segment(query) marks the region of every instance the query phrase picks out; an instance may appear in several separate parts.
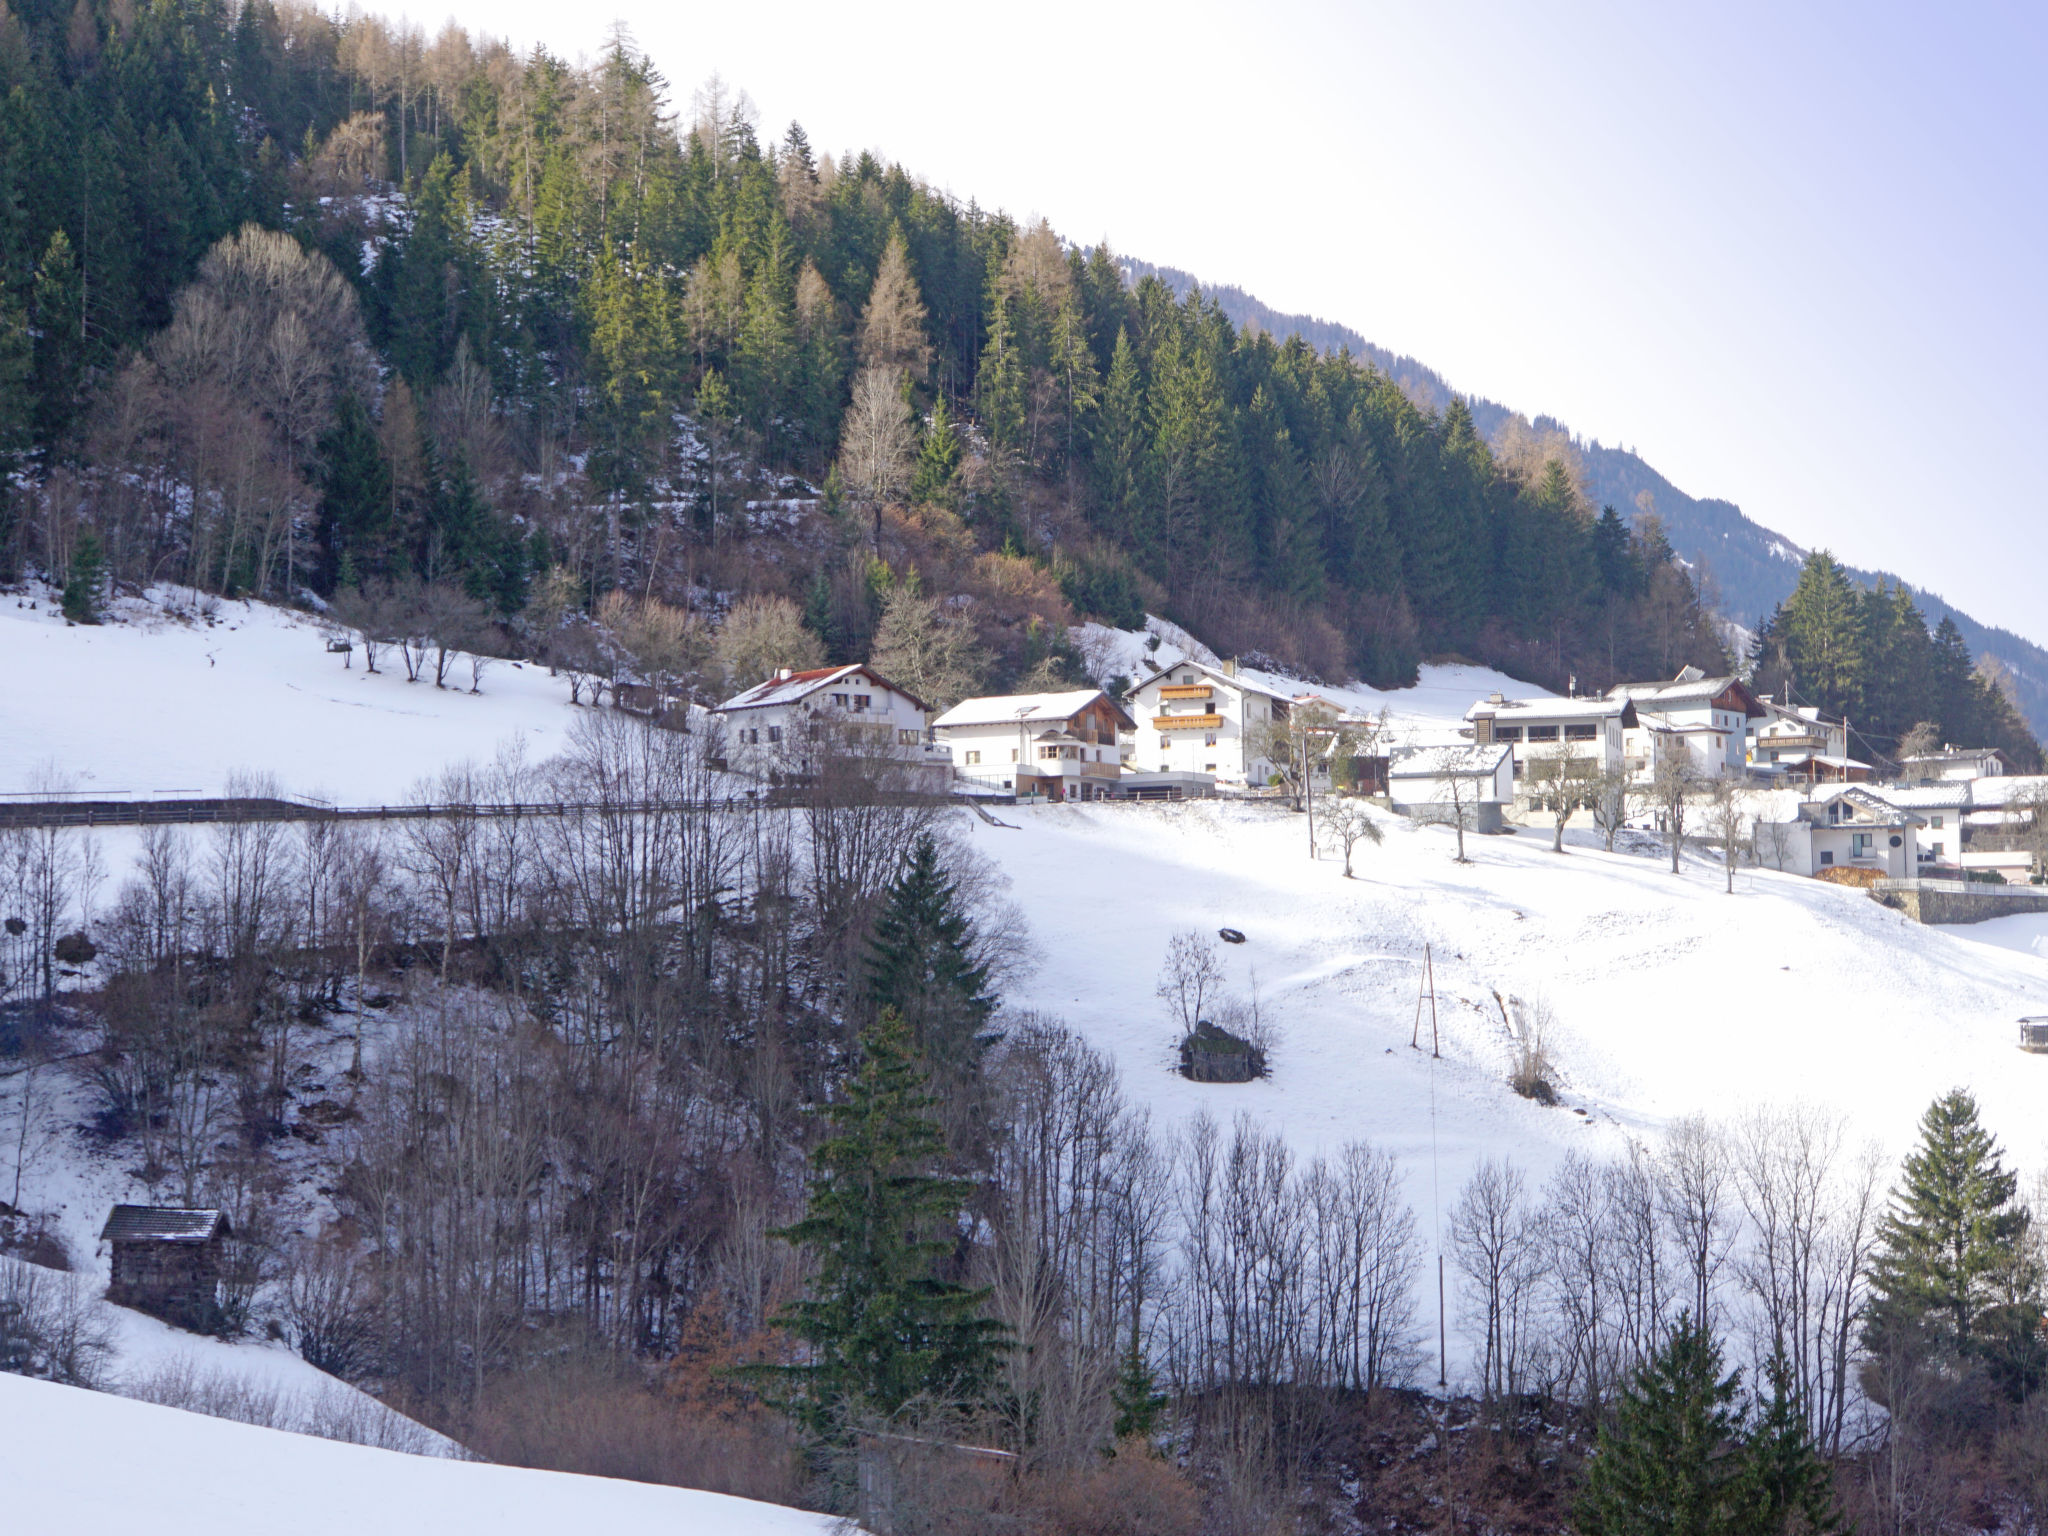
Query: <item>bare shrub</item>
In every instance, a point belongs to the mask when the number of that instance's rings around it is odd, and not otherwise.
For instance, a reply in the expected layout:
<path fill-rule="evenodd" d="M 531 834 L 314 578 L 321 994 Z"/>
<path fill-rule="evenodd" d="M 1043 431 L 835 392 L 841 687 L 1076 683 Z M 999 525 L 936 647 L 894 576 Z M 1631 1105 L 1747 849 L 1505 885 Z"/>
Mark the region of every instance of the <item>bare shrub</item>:
<path fill-rule="evenodd" d="M 221 1419 L 343 1442 L 420 1455 L 448 1455 L 452 1449 L 444 1437 L 365 1394 L 336 1381 L 305 1389 L 201 1364 L 186 1356 L 163 1362 L 145 1374 L 119 1382 L 117 1389 L 121 1396 Z"/>
<path fill-rule="evenodd" d="M 1114 1457 L 1074 1469 L 1044 1474 L 1027 1481 L 1019 1490 L 1018 1504 L 1027 1528 L 1041 1536 L 1181 1536 L 1202 1527 L 1203 1503 L 1197 1487 L 1180 1468 L 1153 1453 L 1143 1442 L 1125 1442 Z"/>
<path fill-rule="evenodd" d="M 1511 1040 L 1512 1060 L 1509 1082 L 1519 1095 L 1546 1104 L 1557 1103 L 1551 1047 L 1556 1018 L 1547 1000 L 1540 998 L 1528 1002 L 1510 997 L 1503 1005 Z"/>
<path fill-rule="evenodd" d="M 80 1276 L 0 1256 L 0 1368 L 82 1388 L 101 1386 L 113 1343 L 111 1324 Z"/>

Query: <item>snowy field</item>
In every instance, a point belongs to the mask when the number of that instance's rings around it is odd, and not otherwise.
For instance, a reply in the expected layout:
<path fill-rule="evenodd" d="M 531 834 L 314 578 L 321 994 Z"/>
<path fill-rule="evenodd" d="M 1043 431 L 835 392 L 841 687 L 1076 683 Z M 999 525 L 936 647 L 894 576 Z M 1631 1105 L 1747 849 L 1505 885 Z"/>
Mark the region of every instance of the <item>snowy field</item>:
<path fill-rule="evenodd" d="M 296 1536 L 360 1536 L 367 1532 L 490 1532 L 494 1536 L 551 1536 L 584 1528 L 627 1536 L 819 1536 L 843 1528 L 832 1518 L 709 1493 L 621 1481 L 416 1456 L 289 1434 L 0 1373 L 0 1529 L 25 1532 L 151 1532 L 166 1536 L 212 1536 L 237 1529 L 291 1531 Z"/>
<path fill-rule="evenodd" d="M 1480 1156 L 1506 1153 L 1539 1177 L 1570 1147 L 1612 1152 L 1688 1113 L 1732 1120 L 1753 1105 L 1817 1104 L 1847 1116 L 1852 1140 L 1902 1152 L 1927 1101 L 1955 1084 L 1978 1094 L 1987 1120 L 2024 1167 L 2048 1162 L 2048 1060 L 2016 1049 L 2017 1018 L 2048 1011 L 2048 918 L 2017 917 L 1972 927 L 1922 928 L 1855 891 L 1793 876 L 1740 868 L 1730 897 L 1719 864 L 1688 859 L 1676 878 L 1659 846 L 1631 834 L 1635 852 L 1604 853 L 1589 833 L 1573 832 L 1561 857 L 1546 832 L 1466 839 L 1472 863 L 1455 864 L 1452 832 L 1383 816 L 1384 846 L 1360 845 L 1351 882 L 1336 859 L 1309 860 L 1304 819 L 1269 804 L 1202 802 L 1166 806 L 1084 805 L 1002 809 L 1015 831 L 974 824 L 969 837 L 1010 875 L 1043 960 L 1013 1002 L 1058 1017 L 1117 1059 L 1128 1092 L 1169 1126 L 1203 1110 L 1223 1120 L 1243 1111 L 1283 1131 L 1303 1154 L 1366 1137 L 1402 1156 L 1418 1210 L 1429 1210 L 1432 1169 L 1448 1202 Z M 1268 1080 L 1242 1086 L 1192 1084 L 1173 1071 L 1175 1033 L 1153 991 L 1171 934 L 1228 927 L 1247 935 L 1244 945 L 1216 945 L 1239 994 L 1257 993 L 1282 1034 Z M 1549 1004 L 1562 1104 L 1546 1109 L 1506 1086 L 1512 1056 L 1496 993 Z M 1411 1048 L 1425 945 L 1434 957 L 1443 1058 Z"/>
<path fill-rule="evenodd" d="M 286 793 L 321 796 L 336 803 L 377 804 L 398 801 L 421 778 L 462 759 L 488 760 L 506 740 L 523 741 L 530 761 L 559 753 L 575 716 L 565 681 L 539 667 L 493 662 L 473 695 L 466 663 L 450 674 L 448 689 L 407 682 L 395 649 L 380 658 L 378 674 L 368 674 L 359 651 L 348 668 L 325 650 L 326 632 L 313 618 L 259 604 L 219 601 L 212 622 L 132 601 L 118 605 L 115 622 L 93 627 L 68 626 L 46 598 L 0 601 L 0 794 L 31 790 L 49 763 L 78 790 L 119 798 L 146 798 L 155 793 L 219 794 L 232 773 L 271 773 Z"/>

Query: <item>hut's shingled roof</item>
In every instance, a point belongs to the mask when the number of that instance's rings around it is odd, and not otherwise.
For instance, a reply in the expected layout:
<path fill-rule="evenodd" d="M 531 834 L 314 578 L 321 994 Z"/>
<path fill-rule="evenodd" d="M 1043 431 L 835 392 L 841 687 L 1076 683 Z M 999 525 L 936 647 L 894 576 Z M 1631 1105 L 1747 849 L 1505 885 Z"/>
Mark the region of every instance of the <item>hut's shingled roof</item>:
<path fill-rule="evenodd" d="M 205 1242 L 229 1227 L 224 1213 L 217 1209 L 172 1208 L 128 1205 L 115 1205 L 101 1234 L 101 1239 L 112 1241 Z"/>

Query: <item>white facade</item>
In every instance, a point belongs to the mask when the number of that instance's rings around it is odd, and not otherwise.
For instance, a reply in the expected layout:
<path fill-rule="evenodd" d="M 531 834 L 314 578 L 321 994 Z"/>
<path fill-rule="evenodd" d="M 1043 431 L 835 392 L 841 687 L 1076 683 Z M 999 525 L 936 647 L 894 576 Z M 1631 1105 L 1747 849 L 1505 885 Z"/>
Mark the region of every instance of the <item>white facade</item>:
<path fill-rule="evenodd" d="M 1782 763 L 1797 765 L 1817 758 L 1846 759 L 1850 757 L 1847 722 L 1812 707 L 1780 704 L 1767 695 L 1759 698 L 1763 713 L 1748 721 L 1748 760 L 1754 767 Z"/>
<path fill-rule="evenodd" d="M 1514 758 L 1506 744 L 1456 743 L 1452 744 L 1425 744 L 1396 747 L 1391 753 L 1388 774 L 1391 806 L 1396 812 L 1419 820 L 1449 823 L 1462 816 L 1469 831 L 1496 832 L 1503 825 L 1503 809 L 1514 802 Z"/>
<path fill-rule="evenodd" d="M 1815 877 L 1830 869 L 1866 870 L 1885 878 L 1906 878 L 1919 874 L 1922 863 L 1919 840 L 1925 819 L 1891 805 L 1861 787 L 1851 787 L 1826 799 L 1804 802 L 1791 822 L 1760 823 L 1755 831 L 1758 854 L 1762 863 Z"/>
<path fill-rule="evenodd" d="M 1748 721 L 1763 714 L 1762 704 L 1743 682 L 1734 676 L 1708 677 L 1699 668 L 1688 666 L 1670 683 L 1618 685 L 1609 691 L 1608 699 L 1633 702 L 1640 723 L 1624 732 L 1624 753 L 1629 769 L 1645 780 L 1651 776 L 1660 755 L 1681 750 L 1689 754 L 1695 772 L 1707 778 L 1741 775 L 1748 755 Z"/>
<path fill-rule="evenodd" d="M 1627 730 L 1639 722 L 1634 706 L 1628 699 L 1508 699 L 1496 694 L 1473 705 L 1464 716 L 1473 725 L 1475 743 L 1505 743 L 1513 754 L 1515 778 L 1525 778 L 1531 761 L 1562 751 L 1587 762 L 1595 772 L 1619 771 L 1623 765 Z"/>
<path fill-rule="evenodd" d="M 942 786 L 944 759 L 929 752 L 927 734 L 930 711 L 923 701 L 862 664 L 781 674 L 724 702 L 712 713 L 723 733 L 726 760 L 732 770 L 770 779 L 808 776 L 830 755 L 856 754 L 872 759 L 893 760 L 920 771 L 932 770 Z"/>
<path fill-rule="evenodd" d="M 1121 775 L 1120 732 L 1133 728 L 1134 719 L 1099 690 L 1075 690 L 1062 693 L 983 697 L 963 701 L 934 720 L 931 729 L 935 741 L 948 751 L 955 777 L 983 787 L 1061 800 L 1111 798 Z"/>
<path fill-rule="evenodd" d="M 1910 782 L 1965 781 L 2004 776 L 2012 766 L 2003 751 L 1995 748 L 1967 749 L 1944 747 L 1941 751 L 1908 757 L 1902 764 L 1902 777 Z"/>
<path fill-rule="evenodd" d="M 1136 772 L 1177 772 L 1209 775 L 1224 783 L 1256 786 L 1268 783 L 1276 770 L 1262 747 L 1263 739 L 1276 721 L 1284 723 L 1290 715 L 1291 700 L 1236 675 L 1233 667 L 1211 668 L 1189 660 L 1162 668 L 1130 690 L 1125 700 L 1136 726 L 1125 766 Z"/>

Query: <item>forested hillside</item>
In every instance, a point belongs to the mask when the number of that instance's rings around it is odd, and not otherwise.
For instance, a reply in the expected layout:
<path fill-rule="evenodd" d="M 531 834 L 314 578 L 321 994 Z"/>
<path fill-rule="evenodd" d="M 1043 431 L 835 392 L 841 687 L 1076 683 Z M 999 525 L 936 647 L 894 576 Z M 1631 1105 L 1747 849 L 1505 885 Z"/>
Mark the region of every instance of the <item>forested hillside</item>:
<path fill-rule="evenodd" d="M 455 586 L 513 626 L 515 643 L 546 644 L 615 592 L 664 605 L 702 642 L 736 596 L 789 599 L 829 654 L 867 648 L 891 598 L 911 583 L 963 634 L 961 684 L 996 684 L 1060 662 L 1060 632 L 1074 616 L 1166 611 L 1224 650 L 1262 652 L 1303 671 L 1402 681 L 1426 653 L 1464 653 L 1558 684 L 1721 663 L 1715 632 L 1655 529 L 1602 524 L 1561 461 L 1498 459 L 1458 401 L 1427 413 L 1381 371 L 1233 326 L 1214 302 L 1127 279 L 1107 249 L 1085 259 L 1053 232 L 935 194 L 901 166 L 818 153 L 794 125 L 767 143 L 742 101 L 712 89 L 679 114 L 660 75 L 623 37 L 588 69 L 449 34 L 428 48 L 377 23 L 259 5 L 64 6 L 45 0 L 7 13 L 3 303 L 11 373 L 9 559 L 92 594 L 101 574 L 287 597 L 411 581 Z M 291 248 L 236 233 L 249 224 L 291 235 Z"/>
<path fill-rule="evenodd" d="M 1687 495 L 1630 449 L 1579 438 L 1560 422 L 1540 415 L 1531 423 L 1507 406 L 1473 395 L 1460 396 L 1440 374 L 1414 358 L 1378 347 L 1347 327 L 1315 317 L 1278 312 L 1237 287 L 1204 289 L 1237 324 L 1253 324 L 1280 339 L 1299 336 L 1321 350 L 1347 349 L 1393 379 L 1424 409 L 1439 409 L 1454 398 L 1464 398 L 1481 433 L 1495 449 L 1527 432 L 1551 444 L 1569 445 L 1591 502 L 1615 507 L 1632 522 L 1646 514 L 1658 517 L 1673 548 L 1705 580 L 1706 598 L 1724 617 L 1753 629 L 1791 596 L 1808 553 L 1799 543 L 1754 522 L 1728 500 Z M 1983 624 L 1945 600 L 1895 574 L 1848 565 L 1840 568 L 1863 589 L 1904 590 L 1930 625 L 1950 620 L 1972 659 L 1997 678 L 2036 736 L 2048 730 L 2048 649 L 2009 630 Z M 1199 286 L 1189 273 L 1124 257 L 1126 269 L 1159 278 L 1180 295 Z"/>

